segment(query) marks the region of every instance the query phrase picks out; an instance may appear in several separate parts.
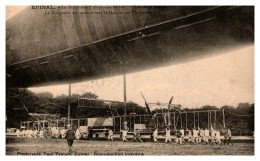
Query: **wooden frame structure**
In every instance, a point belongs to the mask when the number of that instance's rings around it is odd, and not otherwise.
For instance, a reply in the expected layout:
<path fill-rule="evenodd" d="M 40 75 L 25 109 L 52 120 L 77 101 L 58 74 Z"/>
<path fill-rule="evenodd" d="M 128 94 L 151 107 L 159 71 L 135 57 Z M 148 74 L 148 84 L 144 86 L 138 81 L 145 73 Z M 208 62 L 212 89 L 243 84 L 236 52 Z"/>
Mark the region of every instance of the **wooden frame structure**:
<path fill-rule="evenodd" d="M 220 129 L 225 128 L 225 119 L 224 110 L 195 110 L 193 111 L 186 111 L 170 112 L 169 118 L 170 122 L 170 129 L 173 131 L 181 129 L 191 129 L 195 128 L 196 129 L 201 128 L 205 129 L 205 128 L 209 129 L 213 128 L 216 129 Z M 30 114 L 35 121 L 25 121 L 21 123 L 21 126 L 26 126 L 27 130 L 29 128 L 37 129 L 54 127 L 61 128 L 65 128 L 68 123 L 75 129 L 79 126 L 87 126 L 87 118 L 82 118 L 70 119 L 70 121 L 66 118 L 61 118 L 57 115 L 45 114 Z M 144 124 L 147 128 L 146 130 L 151 132 L 154 127 L 150 127 L 149 125 L 152 119 L 151 115 L 147 114 L 141 114 L 137 115 L 127 115 L 125 118 L 128 124 L 129 131 L 134 131 L 134 124 Z M 167 126 L 165 123 L 165 119 L 168 120 L 166 113 L 156 113 L 153 118 L 157 127 L 162 131 Z M 119 133 L 123 128 L 124 120 L 124 116 L 112 116 L 113 120 L 113 126 L 112 128 L 114 133 Z"/>

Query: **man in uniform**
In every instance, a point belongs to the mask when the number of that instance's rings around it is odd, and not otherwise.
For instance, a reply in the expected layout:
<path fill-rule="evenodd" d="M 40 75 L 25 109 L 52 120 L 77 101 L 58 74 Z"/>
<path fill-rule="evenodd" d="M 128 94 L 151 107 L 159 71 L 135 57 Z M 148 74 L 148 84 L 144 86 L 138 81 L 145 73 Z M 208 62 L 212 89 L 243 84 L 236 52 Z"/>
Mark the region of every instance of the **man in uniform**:
<path fill-rule="evenodd" d="M 44 138 L 44 132 L 42 128 L 40 131 L 40 138 Z"/>
<path fill-rule="evenodd" d="M 186 129 L 187 134 L 188 138 L 188 143 L 192 143 L 192 134 L 190 130 Z"/>
<path fill-rule="evenodd" d="M 76 131 L 76 134 L 75 135 L 77 140 L 79 140 L 81 136 L 81 135 L 80 131 L 79 126 Z"/>
<path fill-rule="evenodd" d="M 216 134 L 215 132 L 216 138 L 216 144 L 221 144 L 220 135 L 220 131 L 216 130 Z"/>
<path fill-rule="evenodd" d="M 29 129 L 27 135 L 28 138 L 32 138 L 33 132 L 31 129 Z"/>
<path fill-rule="evenodd" d="M 231 130 L 228 128 L 228 134 L 229 140 L 228 140 L 230 144 L 231 142 L 233 147 L 233 141 L 231 140 L 232 136 Z"/>
<path fill-rule="evenodd" d="M 22 131 L 22 137 L 25 138 L 26 136 L 26 132 L 24 128 Z"/>
<path fill-rule="evenodd" d="M 29 138 L 29 134 L 30 132 L 28 128 L 25 132 L 26 136 L 26 138 Z"/>
<path fill-rule="evenodd" d="M 62 139 L 64 139 L 66 135 L 66 131 L 63 127 L 61 131 L 60 131 Z"/>
<path fill-rule="evenodd" d="M 152 137 L 153 135 L 153 141 L 156 143 L 158 143 L 158 139 L 157 141 L 158 135 L 158 128 L 156 127 L 154 131 Z"/>
<path fill-rule="evenodd" d="M 165 142 L 166 144 L 169 140 L 170 143 L 172 143 L 170 136 L 171 138 L 170 134 L 170 130 L 168 126 L 165 131 Z"/>
<path fill-rule="evenodd" d="M 231 140 L 232 134 L 230 129 L 229 128 L 225 131 L 225 135 L 224 138 L 225 136 L 224 145 L 227 143 L 228 146 L 230 142 L 231 144 L 232 142 L 232 147 L 233 145 L 233 141 Z"/>
<path fill-rule="evenodd" d="M 210 132 L 211 136 L 211 142 L 212 144 L 215 143 L 215 131 L 212 127 Z"/>
<path fill-rule="evenodd" d="M 141 138 L 141 134 L 139 129 L 137 129 L 136 132 L 137 139 L 139 142 L 143 142 Z"/>
<path fill-rule="evenodd" d="M 58 127 L 56 127 L 51 130 L 52 132 L 52 136 L 56 138 L 59 138 L 59 131 Z"/>
<path fill-rule="evenodd" d="M 177 143 L 182 144 L 182 133 L 181 132 L 177 130 L 176 133 L 176 143 L 179 144 Z"/>
<path fill-rule="evenodd" d="M 44 138 L 48 138 L 48 133 L 47 128 L 43 128 L 43 134 Z"/>
<path fill-rule="evenodd" d="M 127 131 L 128 133 L 127 129 L 124 129 L 122 132 L 122 140 L 123 142 L 127 142 L 126 136 L 127 138 Z"/>
<path fill-rule="evenodd" d="M 199 133 L 200 137 L 199 138 L 199 142 L 204 141 L 205 141 L 205 134 L 203 129 L 199 129 Z"/>
<path fill-rule="evenodd" d="M 193 132 L 193 137 L 195 142 L 198 143 L 198 132 L 194 127 Z"/>
<path fill-rule="evenodd" d="M 140 133 L 138 129 L 135 129 L 133 133 L 133 141 L 142 142 L 143 142 L 140 137 Z"/>
<path fill-rule="evenodd" d="M 75 137 L 75 133 L 71 126 L 69 124 L 68 127 L 68 131 L 67 129 L 65 138 L 67 141 L 69 148 L 69 153 L 73 152 L 72 151 L 72 148 Z"/>
<path fill-rule="evenodd" d="M 109 141 L 113 141 L 113 131 L 110 129 L 109 128 L 108 135 L 108 139 Z"/>
<path fill-rule="evenodd" d="M 57 127 L 56 132 L 56 138 L 60 138 L 60 131 L 59 127 Z"/>
<path fill-rule="evenodd" d="M 205 136 L 204 134 L 205 141 L 208 145 L 209 134 L 209 130 L 206 128 L 205 129 L 204 132 Z"/>
<path fill-rule="evenodd" d="M 33 132 L 34 139 L 35 138 L 37 138 L 38 130 L 36 128 Z"/>
<path fill-rule="evenodd" d="M 20 137 L 21 134 L 20 129 L 17 129 L 16 133 L 17 137 Z"/>
<path fill-rule="evenodd" d="M 184 138 L 185 134 L 184 129 L 180 129 L 181 137 L 182 140 L 180 141 L 184 142 Z"/>

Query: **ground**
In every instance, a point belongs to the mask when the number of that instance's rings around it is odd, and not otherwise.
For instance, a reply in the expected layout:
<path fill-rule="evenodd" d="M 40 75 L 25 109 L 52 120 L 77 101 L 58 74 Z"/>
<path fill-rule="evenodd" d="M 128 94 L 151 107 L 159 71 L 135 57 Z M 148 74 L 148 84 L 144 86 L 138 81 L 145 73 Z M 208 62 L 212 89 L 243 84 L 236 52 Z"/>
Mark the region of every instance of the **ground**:
<path fill-rule="evenodd" d="M 149 140 L 144 140 L 144 143 L 139 143 L 130 141 L 128 142 L 122 142 L 117 139 L 115 141 L 111 142 L 104 140 L 75 140 L 73 146 L 73 152 L 69 154 L 66 140 L 62 139 L 30 139 L 26 138 L 6 137 L 6 155 L 254 155 L 254 141 L 236 141 L 233 146 L 229 145 L 224 146 L 222 145 L 193 145 L 187 144 L 183 145 L 179 145 L 175 143 L 164 143 L 163 140 L 159 140 L 159 143 L 154 143 Z"/>

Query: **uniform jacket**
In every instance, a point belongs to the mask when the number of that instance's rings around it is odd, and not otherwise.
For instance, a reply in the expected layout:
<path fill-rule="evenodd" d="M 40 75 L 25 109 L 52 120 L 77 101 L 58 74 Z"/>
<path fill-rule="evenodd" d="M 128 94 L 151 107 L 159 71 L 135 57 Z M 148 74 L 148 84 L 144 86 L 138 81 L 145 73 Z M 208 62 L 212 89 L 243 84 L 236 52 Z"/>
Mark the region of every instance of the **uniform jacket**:
<path fill-rule="evenodd" d="M 73 130 L 71 129 L 69 129 L 66 133 L 65 139 L 70 140 L 74 140 L 75 138 L 75 134 Z"/>

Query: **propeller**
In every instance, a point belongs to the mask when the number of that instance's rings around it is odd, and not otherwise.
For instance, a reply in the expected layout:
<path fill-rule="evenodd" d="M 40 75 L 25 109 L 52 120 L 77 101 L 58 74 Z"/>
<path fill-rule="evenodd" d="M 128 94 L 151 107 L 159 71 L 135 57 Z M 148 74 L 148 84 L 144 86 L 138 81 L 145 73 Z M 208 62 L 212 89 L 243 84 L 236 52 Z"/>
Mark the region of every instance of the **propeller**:
<path fill-rule="evenodd" d="M 145 102 L 146 107 L 148 112 L 151 117 L 152 117 L 152 114 L 149 106 L 145 98 L 142 93 L 143 92 L 140 92 Z"/>
<path fill-rule="evenodd" d="M 171 104 L 173 100 L 174 97 L 172 96 L 169 102 L 168 106 L 168 110 L 170 110 Z"/>
<path fill-rule="evenodd" d="M 168 125 L 170 125 L 170 110 L 171 104 L 173 100 L 173 95 L 170 99 L 168 106 Z M 165 116 L 165 123 L 166 121 L 166 114 Z"/>

